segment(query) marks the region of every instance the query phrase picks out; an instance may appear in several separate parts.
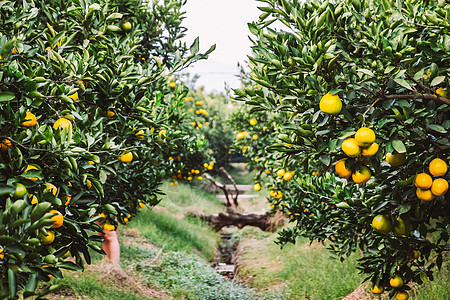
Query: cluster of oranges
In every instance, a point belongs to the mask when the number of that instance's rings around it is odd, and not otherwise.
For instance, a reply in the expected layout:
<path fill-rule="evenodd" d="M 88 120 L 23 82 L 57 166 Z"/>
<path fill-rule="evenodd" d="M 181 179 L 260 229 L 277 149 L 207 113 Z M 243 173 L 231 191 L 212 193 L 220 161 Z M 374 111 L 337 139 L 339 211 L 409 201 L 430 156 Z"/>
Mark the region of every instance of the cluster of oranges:
<path fill-rule="evenodd" d="M 345 164 L 346 158 L 339 160 L 334 167 L 338 175 L 344 178 L 348 178 L 351 176 L 354 182 L 358 184 L 365 184 L 371 177 L 371 173 L 370 169 L 363 165 L 371 164 L 368 158 L 374 156 L 378 152 L 379 146 L 375 141 L 376 136 L 372 129 L 365 127 L 361 127 L 356 133 L 354 137 L 346 139 L 342 144 L 342 150 L 349 158 L 357 158 L 361 164 L 358 169 L 346 168 Z"/>
<path fill-rule="evenodd" d="M 416 194 L 418 198 L 424 201 L 432 201 L 435 196 L 442 196 L 448 191 L 449 185 L 447 180 L 443 178 L 438 178 L 434 179 L 427 173 L 424 172 L 416 175 L 414 183 L 417 188 L 416 190 Z M 429 173 L 435 177 L 441 177 L 445 175 L 448 168 L 446 162 L 439 158 L 435 158 L 430 162 L 429 167 Z"/>

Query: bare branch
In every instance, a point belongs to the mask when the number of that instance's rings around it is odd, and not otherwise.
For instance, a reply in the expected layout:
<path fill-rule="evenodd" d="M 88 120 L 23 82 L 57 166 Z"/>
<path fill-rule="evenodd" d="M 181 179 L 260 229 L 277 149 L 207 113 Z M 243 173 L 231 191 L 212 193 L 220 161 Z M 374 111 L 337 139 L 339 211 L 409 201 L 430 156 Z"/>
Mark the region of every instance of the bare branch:
<path fill-rule="evenodd" d="M 225 169 L 224 167 L 220 167 L 219 170 L 223 172 L 231 182 L 235 190 L 235 193 L 233 197 L 233 202 L 236 208 L 238 207 L 238 203 L 237 198 L 238 200 L 239 191 L 236 184 L 234 180 L 231 176 Z"/>

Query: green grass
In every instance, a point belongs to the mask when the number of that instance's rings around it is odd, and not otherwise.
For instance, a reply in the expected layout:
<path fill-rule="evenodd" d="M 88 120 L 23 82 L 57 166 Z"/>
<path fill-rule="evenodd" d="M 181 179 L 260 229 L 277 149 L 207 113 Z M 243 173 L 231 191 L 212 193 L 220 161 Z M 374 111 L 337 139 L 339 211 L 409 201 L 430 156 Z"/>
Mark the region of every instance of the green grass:
<path fill-rule="evenodd" d="M 282 249 L 274 243 L 277 234 L 258 233 L 248 228 L 241 238 L 245 236 L 258 240 L 257 242 L 243 243 L 244 251 L 241 260 L 242 265 L 239 273 L 246 277 L 250 285 L 260 289 L 266 289 L 268 285 L 284 287 L 287 291 L 285 299 L 341 299 L 358 287 L 362 279 L 356 269 L 356 254 L 343 262 L 335 259 L 331 259 L 332 255 L 326 248 L 319 244 L 309 245 L 309 241 L 301 239 L 295 245 L 289 244 Z"/>
<path fill-rule="evenodd" d="M 434 280 L 429 282 L 425 283 L 422 288 L 419 289 L 417 296 L 412 295 L 409 299 L 418 300 L 437 300 L 450 299 L 450 291 L 449 287 L 450 277 L 450 255 L 446 255 L 446 260 L 443 265 L 440 271 L 436 271 L 434 275 Z"/>
<path fill-rule="evenodd" d="M 165 194 L 162 198 L 162 200 L 158 206 L 163 207 L 173 214 L 183 214 L 188 211 L 200 211 L 206 213 L 216 213 L 224 209 L 216 195 L 205 192 L 198 187 L 194 185 L 179 184 L 173 187 L 169 185 L 169 182 L 165 182 L 161 188 Z"/>
<path fill-rule="evenodd" d="M 280 299 L 278 296 L 267 293 L 258 293 L 251 289 L 231 280 L 225 279 L 213 270 L 206 261 L 198 256 L 184 252 L 168 252 L 158 257 L 155 264 L 156 251 L 147 250 L 137 247 L 128 247 L 124 252 L 122 264 L 140 274 L 146 280 L 149 285 L 169 291 L 171 295 L 177 299 L 186 299 L 201 300 L 205 299 L 224 300 L 229 300 L 232 292 L 232 299 L 240 299 L 244 300 L 259 299 Z"/>
<path fill-rule="evenodd" d="M 65 272 L 64 279 L 59 282 L 62 286 L 62 290 L 66 291 L 70 294 L 81 295 L 89 297 L 89 299 L 103 300 L 118 299 L 124 300 L 149 299 L 155 299 L 143 296 L 131 291 L 124 291 L 119 287 L 115 287 L 111 283 L 99 281 L 97 274 L 91 272 L 88 276 L 86 273 L 78 274 Z M 60 291 L 61 295 L 62 291 Z"/>
<path fill-rule="evenodd" d="M 159 247 L 164 247 L 164 251 L 184 251 L 198 254 L 209 260 L 213 258 L 219 239 L 218 234 L 213 231 L 200 221 L 195 219 L 178 219 L 171 214 L 166 212 L 162 212 L 143 210 L 130 224 L 130 228 L 134 228 L 138 230 L 141 236 L 145 237 L 149 241 Z"/>

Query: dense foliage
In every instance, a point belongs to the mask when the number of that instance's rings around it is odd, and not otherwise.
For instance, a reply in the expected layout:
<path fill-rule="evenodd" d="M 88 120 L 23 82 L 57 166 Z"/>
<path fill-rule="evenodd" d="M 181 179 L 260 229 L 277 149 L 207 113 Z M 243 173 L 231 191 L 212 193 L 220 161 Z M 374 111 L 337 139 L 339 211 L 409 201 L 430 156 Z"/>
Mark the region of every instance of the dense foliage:
<path fill-rule="evenodd" d="M 237 100 L 246 102 L 251 108 L 251 113 L 243 119 L 278 116 L 271 129 L 272 143 L 265 145 L 265 151 L 271 151 L 272 157 L 263 161 L 259 167 L 273 172 L 268 186 L 274 189 L 269 199 L 274 207 L 288 214 L 296 226 L 280 232 L 279 243 L 295 242 L 297 236 L 306 236 L 312 240 L 327 241 L 330 248 L 342 257 L 360 249 L 363 255 L 359 265 L 373 284 L 391 291 L 391 296 L 405 287 L 390 280 L 397 274 L 405 283 L 411 280 L 420 283 L 433 278 L 432 268 L 441 266 L 443 252 L 448 251 L 449 229 L 450 193 L 443 192 L 450 176 L 443 165 L 439 172 L 432 171 L 436 161 L 449 165 L 450 157 L 450 102 L 446 90 L 450 85 L 449 71 L 450 61 L 449 4 L 444 1 L 338 1 L 334 2 L 269 0 L 260 0 L 264 3 L 259 21 L 249 25 L 253 41 L 249 78 L 253 83 L 235 91 Z M 430 174 L 430 183 L 439 181 L 445 187 L 439 192 L 433 192 L 428 185 L 414 184 L 418 172 Z M 253 157 L 260 154 L 248 153 Z M 287 176 L 282 173 L 294 172 Z"/>
<path fill-rule="evenodd" d="M 159 185 L 163 178 L 171 177 L 184 167 L 182 161 L 176 164 L 166 159 L 173 154 L 186 157 L 198 151 L 197 137 L 192 133 L 183 108 L 188 89 L 185 85 L 174 83 L 169 74 L 207 56 L 213 47 L 204 54 L 199 53 L 198 39 L 189 47 L 180 41 L 186 29 L 181 26 L 183 1 L 155 1 L 151 2 L 135 0 L 95 1 L 83 0 L 59 1 L 0 1 L 0 49 L 0 141 L 1 145 L 0 178 L 0 246 L 1 298 L 15 298 L 18 291 L 23 289 L 25 297 L 33 295 L 39 281 L 48 281 L 51 276 L 62 277 L 60 268 L 82 270 L 84 261 L 90 262 L 89 248 L 102 252 L 96 243 L 100 238 L 95 232 L 104 229 L 114 230 L 118 222 L 126 222 L 142 207 L 158 204 Z M 50 286 L 47 290 L 39 291 L 41 296 L 56 287 Z M 62 259 L 68 256 L 75 257 L 74 263 Z"/>

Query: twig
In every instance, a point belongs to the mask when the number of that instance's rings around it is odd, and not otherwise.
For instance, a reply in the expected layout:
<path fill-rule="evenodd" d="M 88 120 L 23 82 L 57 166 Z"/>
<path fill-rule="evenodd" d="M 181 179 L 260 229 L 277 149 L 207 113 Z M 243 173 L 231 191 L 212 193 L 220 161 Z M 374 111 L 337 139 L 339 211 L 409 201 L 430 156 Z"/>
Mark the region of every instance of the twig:
<path fill-rule="evenodd" d="M 235 190 L 235 194 L 233 198 L 233 201 L 236 208 L 238 207 L 238 203 L 237 201 L 239 193 L 239 191 L 236 184 L 234 180 L 231 176 L 225 169 L 223 166 L 218 169 L 223 172 L 231 182 Z"/>
<path fill-rule="evenodd" d="M 225 196 L 226 200 L 226 206 L 227 208 L 232 206 L 232 204 L 230 201 L 228 191 L 225 185 L 220 183 L 221 182 L 216 181 L 212 176 L 207 173 L 205 173 L 204 176 L 206 178 L 217 187 L 222 190 Z"/>

